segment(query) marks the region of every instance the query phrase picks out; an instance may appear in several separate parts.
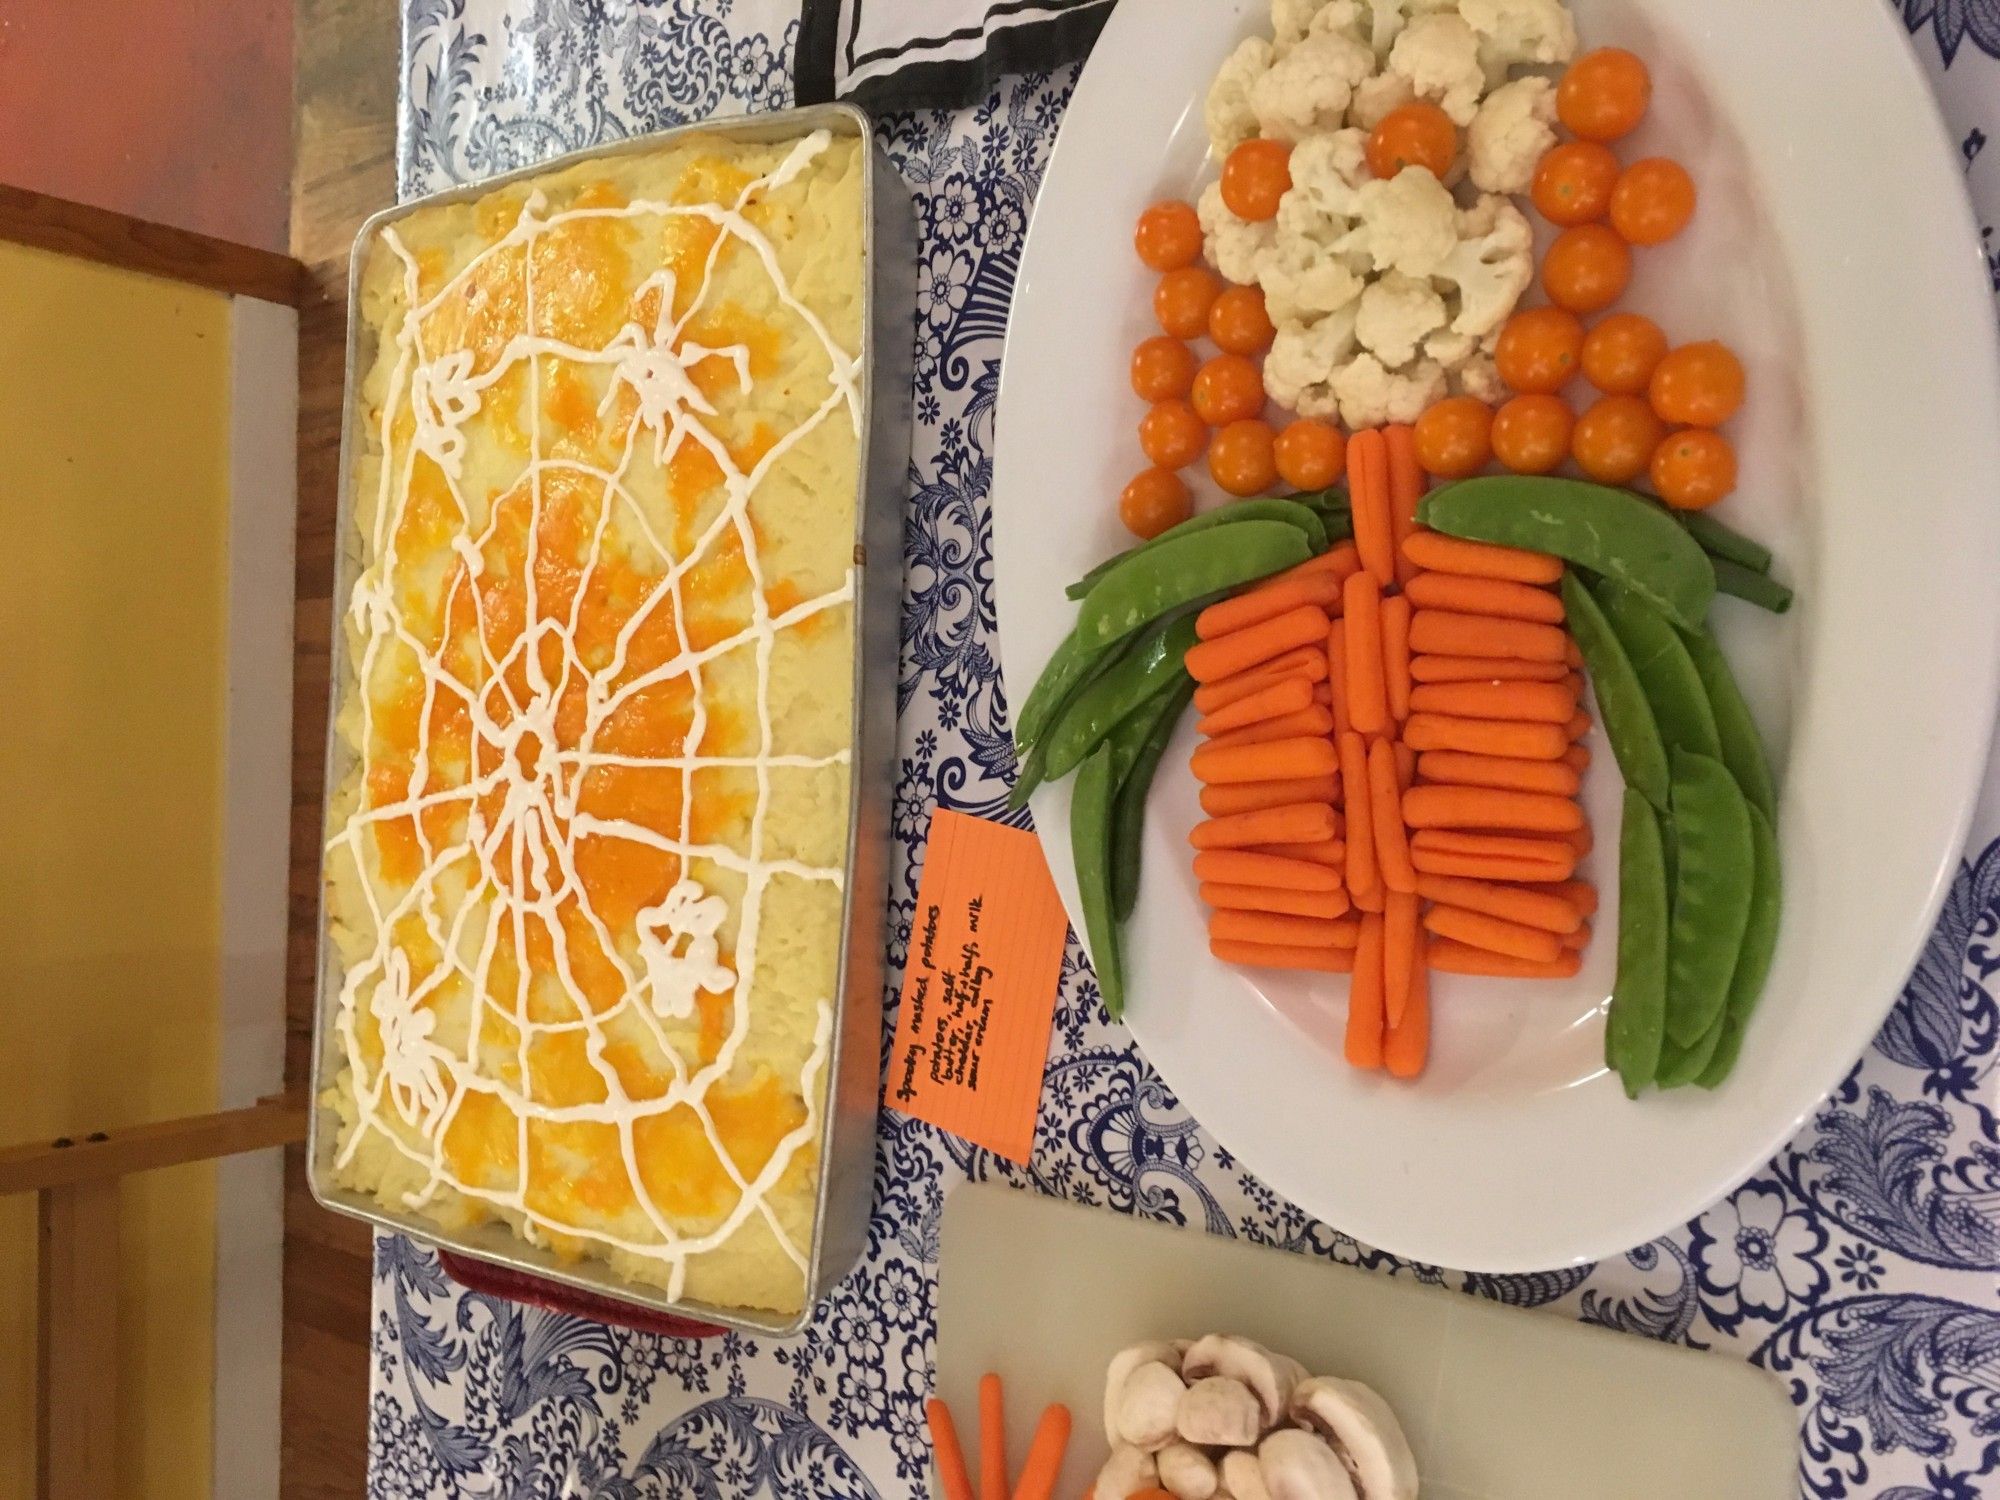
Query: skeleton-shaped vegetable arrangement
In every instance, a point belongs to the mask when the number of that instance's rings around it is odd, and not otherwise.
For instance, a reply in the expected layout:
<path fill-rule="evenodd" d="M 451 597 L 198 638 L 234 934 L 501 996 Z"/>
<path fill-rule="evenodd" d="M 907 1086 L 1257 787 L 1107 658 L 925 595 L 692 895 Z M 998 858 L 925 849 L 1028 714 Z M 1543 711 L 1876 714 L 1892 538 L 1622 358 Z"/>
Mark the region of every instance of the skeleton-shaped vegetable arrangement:
<path fill-rule="evenodd" d="M 1354 1381 L 1308 1374 L 1298 1362 L 1242 1336 L 1210 1335 L 1195 1341 L 1147 1342 L 1120 1351 L 1107 1368 L 1103 1421 L 1112 1452 L 1094 1484 L 1094 1500 L 1120 1500 L 1156 1486 L 1183 1500 L 1415 1500 L 1419 1489 L 1414 1457 L 1394 1414 L 1375 1391 Z"/>

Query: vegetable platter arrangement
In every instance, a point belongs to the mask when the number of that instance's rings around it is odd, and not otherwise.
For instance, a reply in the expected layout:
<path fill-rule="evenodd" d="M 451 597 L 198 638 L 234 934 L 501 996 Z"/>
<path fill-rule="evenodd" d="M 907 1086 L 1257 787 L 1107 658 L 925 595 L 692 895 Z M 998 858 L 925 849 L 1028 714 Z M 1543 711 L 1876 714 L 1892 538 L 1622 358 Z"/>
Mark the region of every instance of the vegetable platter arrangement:
<path fill-rule="evenodd" d="M 1730 425 L 1747 394 L 1742 361 L 1708 330 L 1677 346 L 1651 318 L 1621 307 L 1636 256 L 1676 238 L 1699 210 L 1695 177 L 1670 157 L 1622 160 L 1619 148 L 1650 108 L 1648 64 L 1624 48 L 1580 51 L 1574 19 L 1558 0 L 1275 0 L 1270 28 L 1231 51 L 1208 92 L 1204 115 L 1219 173 L 1194 202 L 1147 207 L 1133 236 L 1158 328 L 1130 358 L 1145 466 L 1118 499 L 1133 545 L 1072 584 L 1077 621 L 1015 714 L 1019 805 L 1042 783 L 1074 775 L 1070 833 L 1083 925 L 1107 1008 L 1117 1017 L 1129 998 L 1119 930 L 1139 901 L 1145 803 L 1190 708 L 1202 743 L 1191 758 L 1204 816 L 1189 835 L 1212 957 L 1247 969 L 1347 975 L 1342 1053 L 1351 1066 L 1415 1079 L 1430 1056 L 1432 971 L 1546 982 L 1578 973 L 1599 903 L 1585 863 L 1596 841 L 1580 800 L 1596 726 L 1626 787 L 1616 842 L 1616 981 L 1603 1020 L 1603 1057 L 1628 1092 L 1722 1084 L 1738 1059 L 1776 944 L 1781 897 L 1775 780 L 1749 707 L 1708 621 L 1718 591 L 1780 613 L 1793 603 L 1768 550 L 1709 513 L 1737 484 Z M 1228 499 L 1197 514 L 1187 474 L 1204 471 Z"/>

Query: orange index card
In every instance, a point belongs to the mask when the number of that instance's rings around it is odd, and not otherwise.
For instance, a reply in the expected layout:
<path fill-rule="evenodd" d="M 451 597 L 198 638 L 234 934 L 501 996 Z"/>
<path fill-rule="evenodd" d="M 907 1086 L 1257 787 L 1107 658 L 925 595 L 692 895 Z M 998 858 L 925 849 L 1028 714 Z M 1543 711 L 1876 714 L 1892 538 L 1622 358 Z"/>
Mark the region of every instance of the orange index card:
<path fill-rule="evenodd" d="M 900 1011 L 885 1080 L 885 1103 L 1017 1162 L 1029 1162 L 1068 923 L 1035 834 L 941 808 L 933 817 L 902 987 Z"/>

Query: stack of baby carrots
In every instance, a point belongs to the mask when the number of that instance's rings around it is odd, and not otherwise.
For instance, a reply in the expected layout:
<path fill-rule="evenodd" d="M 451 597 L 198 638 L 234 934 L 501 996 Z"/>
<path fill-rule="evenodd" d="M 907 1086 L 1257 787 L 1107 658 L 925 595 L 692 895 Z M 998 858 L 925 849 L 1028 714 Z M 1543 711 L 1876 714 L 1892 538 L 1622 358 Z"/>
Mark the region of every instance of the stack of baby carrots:
<path fill-rule="evenodd" d="M 1349 1063 L 1410 1078 L 1423 1069 L 1430 1041 L 1428 971 L 1552 978 L 1576 973 L 1595 891 L 1571 877 L 1591 838 L 1577 796 L 1587 759 L 1579 654 L 1563 628 L 1559 559 L 1423 531 L 1415 520 L 1425 482 L 1406 426 L 1357 432 L 1347 448 L 1354 540 L 1202 611 L 1187 662 L 1205 741 L 1192 760 L 1206 817 L 1191 833 L 1213 954 L 1229 963 L 1353 974 L 1345 1042 Z"/>

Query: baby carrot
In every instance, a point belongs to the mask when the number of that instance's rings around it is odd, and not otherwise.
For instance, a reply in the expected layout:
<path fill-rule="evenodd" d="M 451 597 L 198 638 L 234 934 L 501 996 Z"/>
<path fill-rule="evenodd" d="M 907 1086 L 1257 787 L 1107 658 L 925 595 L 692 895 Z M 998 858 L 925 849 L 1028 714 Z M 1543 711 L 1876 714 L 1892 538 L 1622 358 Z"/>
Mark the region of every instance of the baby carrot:
<path fill-rule="evenodd" d="M 1315 605 L 1303 605 L 1220 638 L 1199 643 L 1187 652 L 1185 665 L 1189 674 L 1199 683 L 1215 682 L 1274 659 L 1295 648 L 1323 641 L 1331 622 L 1325 611 Z"/>
<path fill-rule="evenodd" d="M 1382 1065 L 1384 1025 L 1384 917 L 1371 914 L 1361 916 L 1359 936 L 1354 958 L 1354 978 L 1350 988 L 1348 1012 L 1343 1053 L 1349 1065 L 1370 1070 Z"/>
<path fill-rule="evenodd" d="M 1306 948 L 1212 939 L 1209 944 L 1211 955 L 1224 962 L 1246 967 L 1304 970 L 1329 973 L 1346 973 L 1354 970 L 1355 948 Z"/>
<path fill-rule="evenodd" d="M 1497 545 L 1454 538 L 1419 528 L 1403 542 L 1403 553 L 1410 562 L 1420 569 L 1474 577 L 1543 585 L 1557 583 L 1563 574 L 1563 562 L 1553 556 Z"/>
<path fill-rule="evenodd" d="M 1420 875 L 1416 893 L 1425 900 L 1492 916 L 1562 935 L 1581 927 L 1584 914 L 1558 887 L 1530 888 L 1441 875 Z"/>
<path fill-rule="evenodd" d="M 1284 806 L 1212 819 L 1196 825 L 1189 834 L 1190 843 L 1197 849 L 1247 848 L 1256 846 L 1315 843 L 1333 838 L 1337 827 L 1332 809 L 1324 804 L 1290 804 Z M 1549 878 L 1567 878 L 1568 870 Z"/>
<path fill-rule="evenodd" d="M 973 1492 L 956 1428 L 948 1407 L 942 1400 L 933 1397 L 926 1401 L 926 1414 L 931 1433 L 940 1483 L 945 1500 L 973 1500 Z"/>
<path fill-rule="evenodd" d="M 1566 669 L 1558 662 L 1533 662 L 1501 657 L 1474 657 L 1428 654 L 1411 657 L 1411 674 L 1413 681 L 1419 683 L 1440 683 L 1474 681 L 1510 681 L 1514 680 L 1556 682 L 1566 677 Z"/>
<path fill-rule="evenodd" d="M 1580 969 L 1580 953 L 1562 949 L 1554 959 L 1545 961 L 1527 960 L 1490 952 L 1451 940 L 1434 940 L 1426 948 L 1426 963 L 1430 969 L 1440 972 L 1497 977 L 1528 978 L 1565 978 L 1574 976 Z"/>
<path fill-rule="evenodd" d="M 1257 912 L 1322 919 L 1340 918 L 1349 911 L 1351 903 L 1343 890 L 1287 890 L 1257 885 L 1238 885 L 1203 882 L 1198 887 L 1199 898 L 1208 906 L 1221 910 Z"/>
<path fill-rule="evenodd" d="M 1340 599 L 1341 581 L 1330 569 L 1307 574 L 1276 578 L 1228 599 L 1221 600 L 1201 611 L 1196 619 L 1196 637 L 1206 642 L 1254 625 L 1305 604 L 1329 609 Z"/>
<path fill-rule="evenodd" d="M 1428 785 L 1412 788 L 1402 799 L 1402 819 L 1411 829 L 1471 829 L 1508 830 L 1544 833 L 1566 833 L 1582 827 L 1583 816 L 1575 800 L 1538 793 L 1478 787 Z"/>
<path fill-rule="evenodd" d="M 1408 790 L 1415 778 L 1417 762 L 1417 751 L 1399 739 L 1393 744 L 1394 759 L 1399 790 Z"/>
<path fill-rule="evenodd" d="M 1292 651 L 1243 673 L 1197 688 L 1193 702 L 1198 713 L 1208 714 L 1293 677 L 1301 678 L 1309 683 L 1323 683 L 1328 675 L 1324 650 L 1315 646 Z"/>
<path fill-rule="evenodd" d="M 1213 849 L 1197 854 L 1193 862 L 1193 872 L 1200 881 L 1226 884 L 1259 886 L 1297 891 L 1324 892 L 1337 890 L 1343 885 L 1339 872 L 1317 863 L 1279 854 L 1270 854 L 1238 849 Z"/>
<path fill-rule="evenodd" d="M 1491 756 L 1550 761 L 1560 760 L 1568 742 L 1561 726 L 1482 719 L 1471 719 L 1414 712 L 1404 726 L 1403 739 L 1416 751 L 1453 750 Z"/>
<path fill-rule="evenodd" d="M 1008 1490 L 1002 1385 L 998 1375 L 989 1372 L 981 1377 L 978 1388 L 980 1423 L 980 1489 L 982 1500 L 1005 1494 Z"/>
<path fill-rule="evenodd" d="M 1578 772 L 1559 761 L 1530 761 L 1444 750 L 1426 752 L 1418 760 L 1418 772 L 1428 782 L 1444 785 L 1489 787 L 1573 797 L 1579 792 L 1581 781 Z"/>
<path fill-rule="evenodd" d="M 1361 572 L 1349 578 L 1344 585 L 1342 628 L 1345 642 L 1344 678 L 1347 690 L 1348 716 L 1354 730 L 1364 735 L 1380 735 L 1388 725 L 1388 713 L 1383 654 L 1380 586 L 1371 572 Z"/>
<path fill-rule="evenodd" d="M 1250 745 L 1303 736 L 1324 736 L 1333 733 L 1334 723 L 1330 709 L 1314 704 L 1295 712 L 1249 724 L 1211 737 L 1207 744 L 1218 747 Z"/>
<path fill-rule="evenodd" d="M 1346 861 L 1346 845 L 1340 837 L 1328 840 L 1267 848 L 1255 848 L 1246 852 L 1273 855 L 1318 864 L 1331 870 L 1344 885 Z"/>
<path fill-rule="evenodd" d="M 1585 692 L 1586 682 L 1583 674 L 1579 671 L 1572 669 L 1566 672 L 1563 681 L 1581 703 Z"/>
<path fill-rule="evenodd" d="M 1566 949 L 1580 951 L 1587 947 L 1590 939 L 1591 931 L 1589 924 L 1580 924 L 1577 929 L 1561 936 L 1562 946 Z"/>
<path fill-rule="evenodd" d="M 1594 834 L 1586 821 L 1576 828 L 1559 832 L 1555 835 L 1568 844 L 1574 851 L 1579 861 L 1590 853 L 1594 845 Z"/>
<path fill-rule="evenodd" d="M 1566 737 L 1572 743 L 1586 737 L 1592 725 L 1591 717 L 1586 711 L 1579 709 L 1568 720 L 1565 727 Z"/>
<path fill-rule="evenodd" d="M 1413 711 L 1438 713 L 1461 717 L 1567 724 L 1576 711 L 1576 698 L 1560 683 L 1503 681 L 1419 684 L 1410 693 L 1410 707 Z"/>
<path fill-rule="evenodd" d="M 1244 910 L 1218 910 L 1210 914 L 1208 931 L 1212 939 L 1290 946 L 1326 948 L 1351 945 L 1343 940 L 1356 929 L 1354 923 Z"/>
<path fill-rule="evenodd" d="M 1203 787 L 1200 795 L 1200 806 L 1210 816 L 1225 816 L 1301 802 L 1334 802 L 1339 790 L 1338 776 L 1333 775 L 1290 780 L 1228 784 Z"/>
<path fill-rule="evenodd" d="M 1376 739 L 1368 745 L 1367 781 L 1369 816 L 1373 828 L 1380 879 L 1390 893 L 1411 894 L 1416 890 L 1416 873 L 1410 862 L 1394 749 L 1386 739 Z"/>
<path fill-rule="evenodd" d="M 1395 571 L 1395 545 L 1386 448 L 1383 434 L 1374 428 L 1356 433 L 1349 443 L 1349 498 L 1354 530 L 1354 541 L 1363 569 L 1374 576 L 1379 587 L 1393 584 Z"/>
<path fill-rule="evenodd" d="M 1587 747 L 1577 743 L 1571 743 L 1560 757 L 1561 763 L 1573 770 L 1579 775 L 1588 768 L 1591 760 L 1591 753 Z"/>
<path fill-rule="evenodd" d="M 1561 937 L 1556 933 L 1459 907 L 1434 904 L 1423 915 L 1423 926 L 1436 936 L 1461 942 L 1486 951 L 1534 961 L 1549 961 L 1562 951 Z"/>
<path fill-rule="evenodd" d="M 1357 551 L 1352 541 L 1343 540 L 1324 552 L 1263 581 L 1269 583 L 1328 573 L 1342 581 L 1361 567 Z"/>
<path fill-rule="evenodd" d="M 1276 780 L 1329 775 L 1339 770 L 1341 760 L 1323 733 L 1246 745 L 1206 745 L 1194 752 L 1190 763 L 1197 779 L 1206 784 Z M 1515 728 L 1544 726 L 1506 726 Z"/>
<path fill-rule="evenodd" d="M 1331 624 L 1327 641 L 1326 659 L 1329 693 L 1329 707 L 1334 716 L 1336 734 L 1346 734 L 1353 726 L 1349 712 L 1345 655 L 1346 649 L 1346 624 L 1344 619 L 1336 619 Z"/>
<path fill-rule="evenodd" d="M 1593 916 L 1598 908 L 1598 895 L 1595 887 L 1585 881 L 1569 880 L 1548 888 L 1551 894 L 1560 896 L 1571 904 L 1583 919 Z"/>
<path fill-rule="evenodd" d="M 1383 921 L 1384 1011 L 1388 1027 L 1392 1030 L 1401 1023 L 1406 1011 L 1417 956 L 1422 944 L 1419 928 L 1419 904 L 1416 895 L 1392 890 L 1386 894 Z"/>
<path fill-rule="evenodd" d="M 1350 790 L 1347 800 L 1347 853 L 1346 884 L 1357 904 L 1364 904 L 1380 889 L 1380 880 L 1373 826 L 1372 798 L 1363 791 L 1370 786 L 1366 744 L 1358 733 L 1351 731 L 1340 735 L 1338 755 L 1341 764 L 1343 784 Z"/>
<path fill-rule="evenodd" d="M 1382 601 L 1380 614 L 1386 693 L 1390 716 L 1399 723 L 1406 718 L 1411 710 L 1412 679 L 1409 634 L 1412 602 L 1401 594 Z"/>
<path fill-rule="evenodd" d="M 1407 582 L 1416 570 L 1403 554 L 1403 545 L 1417 527 L 1417 510 L 1426 487 L 1424 475 L 1415 451 L 1412 429 L 1405 424 L 1394 424 L 1383 429 L 1387 457 L 1392 529 L 1395 551 L 1393 563 L 1398 581 Z"/>
<path fill-rule="evenodd" d="M 1420 874 L 1460 875 L 1475 878 L 1537 882 L 1567 881 L 1574 872 L 1578 856 L 1569 843 L 1548 839 L 1427 829 L 1416 832 L 1411 839 L 1412 862 Z"/>
<path fill-rule="evenodd" d="M 1413 1078 L 1421 1073 L 1427 1059 L 1430 1027 L 1428 971 L 1424 962 L 1423 944 L 1414 945 L 1414 960 L 1408 986 L 1408 995 L 1400 1020 L 1389 1030 L 1384 1043 L 1384 1063 L 1391 1075 L 1401 1079 Z"/>
<path fill-rule="evenodd" d="M 1544 588 L 1496 579 L 1473 578 L 1438 572 L 1416 573 L 1403 589 L 1416 607 L 1558 625 L 1565 620 L 1565 610 L 1560 597 Z"/>
<path fill-rule="evenodd" d="M 1310 707 L 1313 701 L 1313 683 L 1302 677 L 1281 679 L 1250 693 L 1199 719 L 1195 728 L 1202 736 L 1211 736 Z"/>
<path fill-rule="evenodd" d="M 1011 1500 L 1051 1500 L 1071 1433 L 1072 1419 L 1068 1408 L 1060 1403 L 1051 1403 L 1043 1412 L 1034 1431 L 1029 1449 Z"/>
<path fill-rule="evenodd" d="M 1562 659 L 1567 666 L 1573 669 L 1580 670 L 1584 668 L 1586 664 L 1579 647 L 1573 639 L 1567 642 L 1564 655 Z"/>
<path fill-rule="evenodd" d="M 1420 608 L 1413 613 L 1410 635 L 1412 651 L 1422 654 L 1515 657 L 1535 661 L 1560 662 L 1568 639 L 1560 627 L 1486 615 Z M 1197 652 L 1208 648 L 1199 646 L 1189 652 L 1190 671 Z"/>

